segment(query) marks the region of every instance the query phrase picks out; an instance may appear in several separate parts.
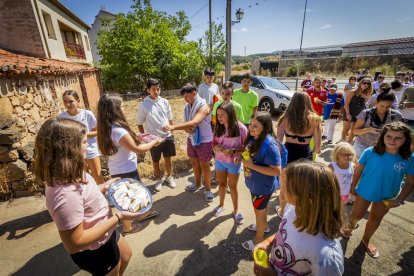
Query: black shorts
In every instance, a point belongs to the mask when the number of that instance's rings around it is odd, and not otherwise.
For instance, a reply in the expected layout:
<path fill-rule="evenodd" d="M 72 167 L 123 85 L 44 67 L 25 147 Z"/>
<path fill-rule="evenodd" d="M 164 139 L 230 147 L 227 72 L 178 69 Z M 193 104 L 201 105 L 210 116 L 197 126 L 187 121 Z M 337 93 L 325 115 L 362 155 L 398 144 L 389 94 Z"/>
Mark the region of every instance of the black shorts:
<path fill-rule="evenodd" d="M 118 245 L 118 241 L 120 237 L 119 231 L 115 230 L 112 234 L 110 238 L 106 243 L 95 250 L 86 250 L 72 254 L 71 253 L 71 257 L 75 264 L 79 266 L 79 268 L 88 272 L 94 275 L 106 275 L 115 268 L 118 264 L 120 260 L 120 253 Z"/>
<path fill-rule="evenodd" d="M 139 170 L 136 170 L 131 172 L 119 174 L 113 175 L 111 175 L 111 178 L 117 178 L 115 177 L 126 178 L 131 178 L 136 179 L 140 181 L 141 181 L 140 178 L 138 171 Z"/>
<path fill-rule="evenodd" d="M 287 142 L 286 141 L 285 145 L 288 152 L 288 158 L 287 162 L 288 164 L 295 161 L 303 159 L 307 159 L 312 161 L 313 153 L 311 149 L 309 144 L 298 144 Z"/>
<path fill-rule="evenodd" d="M 272 193 L 265 195 L 255 195 L 251 193 L 251 197 L 254 209 L 258 210 L 262 210 L 266 208 L 271 198 Z"/>
<path fill-rule="evenodd" d="M 154 162 L 159 162 L 161 158 L 161 154 L 165 157 L 171 157 L 176 156 L 176 150 L 173 136 L 172 136 L 170 137 L 169 137 L 163 142 L 159 145 L 155 147 L 153 147 L 150 151 L 153 163 Z"/>

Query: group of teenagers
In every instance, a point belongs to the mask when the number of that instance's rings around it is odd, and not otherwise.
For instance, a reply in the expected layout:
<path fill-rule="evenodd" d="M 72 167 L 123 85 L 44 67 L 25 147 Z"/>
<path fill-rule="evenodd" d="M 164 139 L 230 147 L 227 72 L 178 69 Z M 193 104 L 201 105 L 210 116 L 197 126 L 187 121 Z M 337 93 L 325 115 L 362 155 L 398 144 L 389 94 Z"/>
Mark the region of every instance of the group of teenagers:
<path fill-rule="evenodd" d="M 256 221 L 246 228 L 255 233 L 254 238 L 242 243 L 243 248 L 250 251 L 265 250 L 269 255 L 267 268 L 255 263 L 254 270 L 256 275 L 292 274 L 341 275 L 344 270 L 342 249 L 337 237 L 349 238 L 369 207 L 371 208 L 362 243 L 370 256 L 375 258 L 380 255 L 370 240 L 388 209 L 402 205 L 414 187 L 414 165 L 411 148 L 412 137 L 409 127 L 400 122 L 389 122 L 384 120 L 375 142 L 362 152 L 355 166 L 356 156 L 353 146 L 345 141 L 335 145 L 332 155 L 332 163 L 328 166 L 312 161 L 321 152 L 322 132 L 321 117 L 315 104 L 322 104 L 322 112 L 327 106 L 332 105 L 330 113 L 335 114 L 337 100 L 317 100 L 318 83 L 316 78 L 306 93 L 295 92 L 286 110 L 279 119 L 275 129 L 270 113 L 257 111 L 258 95 L 250 87 L 252 80 L 251 74 L 243 74 L 241 88 L 233 91 L 233 83 L 227 82 L 219 88 L 214 82 L 214 70 L 207 68 L 204 72 L 204 82 L 198 87 L 188 83 L 180 90 L 185 102 L 183 123 L 173 123 L 172 110 L 168 100 L 160 96 L 160 81 L 150 78 L 147 83 L 147 95 L 138 107 L 137 124 L 140 132 L 155 135 L 156 139 L 144 143 L 138 134 L 133 131 L 125 117 L 122 100 L 119 96 L 105 94 L 99 99 L 96 119 L 92 112 L 80 108 L 80 98 L 75 91 L 69 90 L 62 95 L 66 111 L 44 122 L 36 137 L 34 171 L 37 178 L 45 184 L 46 205 L 56 225 L 65 248 L 78 266 L 94 275 L 123 275 L 132 255 L 131 248 L 123 236 L 139 230 L 139 222 L 156 216 L 159 212 L 151 210 L 139 215 L 125 211 L 113 213 L 105 196 L 110 185 L 121 178 L 139 178 L 136 154 L 150 151 L 156 180 L 154 188 L 159 193 L 165 183 L 172 188 L 176 187 L 172 172 L 172 157 L 176 155 L 173 131 L 188 132 L 187 154 L 191 162 L 195 180 L 184 188 L 188 192 L 196 192 L 204 187 L 204 199 L 210 203 L 214 198 L 211 188 L 212 176 L 210 162 L 214 157 L 215 177 L 218 182 L 219 203 L 211 212 L 217 218 L 225 211 L 224 204 L 227 188 L 232 200 L 232 215 L 237 226 L 244 224 L 244 216 L 239 212 L 237 183 L 243 170 L 246 185 L 250 192 Z M 277 233 L 265 238 L 270 232 L 267 219 L 267 207 L 272 195 L 279 188 L 279 204 L 276 211 L 281 220 Z M 100 155 L 108 157 L 108 167 L 112 179 L 104 182 L 101 174 Z M 356 197 L 350 215 L 345 211 L 344 204 L 350 202 L 350 194 Z M 162 177 L 160 167 L 161 155 L 165 161 L 166 177 Z M 122 234 L 116 227 L 122 223 Z M 333 88 L 328 94 L 338 94 Z M 377 106 L 383 101 L 377 98 Z"/>

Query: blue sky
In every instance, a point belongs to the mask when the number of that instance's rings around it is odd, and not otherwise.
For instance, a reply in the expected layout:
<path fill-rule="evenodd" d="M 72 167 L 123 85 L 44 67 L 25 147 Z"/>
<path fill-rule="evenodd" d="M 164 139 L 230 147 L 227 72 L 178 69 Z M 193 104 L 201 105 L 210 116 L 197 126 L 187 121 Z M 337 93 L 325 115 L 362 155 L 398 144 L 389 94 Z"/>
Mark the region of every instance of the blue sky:
<path fill-rule="evenodd" d="M 414 0 L 308 0 L 308 4 L 303 42 L 303 47 L 323 46 L 365 41 L 413 36 L 414 14 Z M 235 20 L 235 13 L 238 8 L 242 8 L 245 12 L 243 20 L 239 23 L 233 26 L 232 37 L 232 55 L 244 55 L 245 46 L 247 55 L 257 53 L 268 53 L 278 50 L 299 48 L 305 0 L 232 0 L 232 19 Z M 203 35 L 208 26 L 208 0 L 151 0 L 154 8 L 172 14 L 183 9 L 189 17 L 193 27 L 188 37 L 189 40 L 196 40 Z M 127 0 L 59 0 L 87 23 L 91 24 L 102 5 L 109 11 L 115 13 L 121 12 L 127 13 L 133 1 Z M 212 0 L 212 8 L 213 20 L 224 25 L 226 0 Z"/>

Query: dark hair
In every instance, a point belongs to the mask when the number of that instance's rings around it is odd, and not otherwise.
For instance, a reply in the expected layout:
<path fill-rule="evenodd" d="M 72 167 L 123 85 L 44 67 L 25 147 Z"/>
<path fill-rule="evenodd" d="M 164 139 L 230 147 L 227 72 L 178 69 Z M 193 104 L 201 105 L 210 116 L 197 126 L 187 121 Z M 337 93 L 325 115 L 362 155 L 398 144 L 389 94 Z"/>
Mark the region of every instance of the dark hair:
<path fill-rule="evenodd" d="M 188 83 L 184 85 L 181 90 L 180 93 L 182 95 L 189 93 L 191 93 L 195 91 L 197 92 L 197 90 L 196 86 L 192 83 Z"/>
<path fill-rule="evenodd" d="M 213 76 L 215 75 L 215 72 L 213 68 L 209 68 L 209 67 L 204 70 L 204 75 Z"/>
<path fill-rule="evenodd" d="M 87 133 L 86 127 L 81 123 L 74 120 L 56 117 L 47 120 L 41 127 L 36 137 L 34 155 L 34 173 L 37 178 L 48 186 L 53 186 L 56 184 L 80 184 L 85 183 L 83 176 L 85 168 L 84 156 L 81 151 L 82 139 Z"/>
<path fill-rule="evenodd" d="M 381 92 L 383 93 L 379 93 L 376 99 L 377 102 L 384 101 L 389 101 L 394 102 L 396 98 L 395 94 L 391 92 Z"/>
<path fill-rule="evenodd" d="M 226 82 L 222 84 L 221 89 L 229 89 L 233 90 L 233 83 L 229 81 L 226 81 Z"/>
<path fill-rule="evenodd" d="M 160 85 L 160 81 L 157 79 L 153 78 L 149 78 L 147 81 L 146 86 L 148 90 L 149 88 L 150 90 L 151 86 L 156 85 Z"/>
<path fill-rule="evenodd" d="M 391 90 L 391 86 L 387 83 L 383 82 L 385 83 L 381 83 L 380 87 L 379 85 L 379 90 L 383 93 L 387 93 Z"/>
<path fill-rule="evenodd" d="M 353 75 L 349 77 L 349 81 L 350 83 L 351 79 L 354 79 L 356 81 L 357 80 L 356 76 Z"/>
<path fill-rule="evenodd" d="M 273 125 L 272 118 L 269 112 L 265 111 L 257 111 L 252 118 L 256 120 L 263 126 L 263 130 L 259 138 L 253 140 L 253 144 L 252 142 L 250 149 L 250 152 L 254 154 L 255 153 L 259 150 L 264 141 L 268 134 L 273 136 Z M 252 137 L 249 132 L 246 138 L 244 144 L 246 146 L 248 145 L 250 140 Z"/>
<path fill-rule="evenodd" d="M 242 76 L 241 80 L 245 79 L 249 79 L 252 80 L 252 75 L 249 73 L 244 73 Z"/>
<path fill-rule="evenodd" d="M 382 130 L 380 136 L 377 141 L 376 145 L 374 147 L 374 151 L 382 156 L 385 152 L 386 147 L 384 141 L 384 137 L 385 135 L 388 131 L 403 132 L 405 137 L 405 141 L 403 145 L 399 148 L 398 152 L 403 158 L 408 160 L 410 157 L 412 153 L 411 146 L 412 140 L 411 133 L 411 129 L 405 124 L 401 122 L 392 122 L 392 123 L 385 125 Z"/>
<path fill-rule="evenodd" d="M 81 101 L 80 100 L 79 96 L 77 92 L 73 90 L 67 90 L 63 93 L 62 98 L 65 96 L 73 96 L 77 101 Z"/>
<path fill-rule="evenodd" d="M 395 80 L 391 82 L 391 88 L 393 89 L 397 89 L 401 87 L 402 85 L 401 81 L 399 80 Z"/>
<path fill-rule="evenodd" d="M 237 118 L 233 104 L 230 102 L 226 103 L 225 101 L 218 106 L 217 111 L 220 109 L 227 113 L 228 119 L 228 137 L 236 137 L 240 136 L 240 132 Z M 216 119 L 215 134 L 215 136 L 220 137 L 226 133 L 226 130 L 224 125 L 220 123 L 218 119 Z M 217 112 L 216 115 L 217 117 Z"/>
<path fill-rule="evenodd" d="M 140 144 L 136 136 L 136 135 L 130 127 L 121 108 L 122 104 L 122 98 L 118 96 L 111 96 L 113 95 L 104 94 L 100 99 L 98 103 L 97 112 L 97 135 L 98 145 L 99 149 L 104 156 L 110 156 L 116 154 L 118 150 L 111 138 L 112 126 L 115 125 L 119 126 L 125 129 L 131 136 L 135 143 Z"/>

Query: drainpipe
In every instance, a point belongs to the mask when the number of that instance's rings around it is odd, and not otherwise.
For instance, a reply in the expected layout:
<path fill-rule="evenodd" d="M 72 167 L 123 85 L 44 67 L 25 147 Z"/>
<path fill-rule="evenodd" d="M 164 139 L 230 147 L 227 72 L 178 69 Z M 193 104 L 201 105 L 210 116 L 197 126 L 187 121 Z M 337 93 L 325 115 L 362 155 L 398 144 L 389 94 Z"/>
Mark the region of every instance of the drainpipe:
<path fill-rule="evenodd" d="M 32 0 L 36 11 L 35 11 L 38 17 L 38 22 L 39 26 L 38 27 L 40 30 L 42 37 L 43 37 L 44 45 L 46 52 L 46 56 L 47 58 L 51 58 L 51 56 L 47 41 L 47 38 L 44 32 L 44 28 L 42 26 L 41 19 L 40 15 L 41 17 L 37 3 L 37 0 Z"/>

